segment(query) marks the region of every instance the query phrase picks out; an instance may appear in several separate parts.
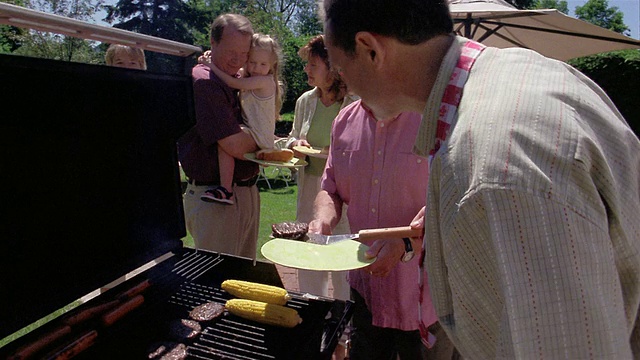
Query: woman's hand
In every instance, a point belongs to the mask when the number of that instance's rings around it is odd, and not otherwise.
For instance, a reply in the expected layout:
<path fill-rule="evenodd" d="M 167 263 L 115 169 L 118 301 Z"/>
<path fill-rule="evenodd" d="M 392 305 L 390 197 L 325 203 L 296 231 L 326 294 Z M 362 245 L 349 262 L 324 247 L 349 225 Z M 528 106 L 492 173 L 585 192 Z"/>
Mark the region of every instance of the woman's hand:
<path fill-rule="evenodd" d="M 311 146 L 306 140 L 302 139 L 298 140 L 296 140 L 291 143 L 291 148 L 295 147 L 296 146 L 304 146 L 310 148 L 311 148 Z M 305 159 L 306 155 L 294 150 L 294 157 L 301 159 Z"/>
<path fill-rule="evenodd" d="M 292 142 L 291 147 L 298 146 L 302 146 L 311 147 L 311 145 L 307 142 L 308 141 L 304 139 L 300 139 L 298 140 L 294 140 L 296 141 Z"/>

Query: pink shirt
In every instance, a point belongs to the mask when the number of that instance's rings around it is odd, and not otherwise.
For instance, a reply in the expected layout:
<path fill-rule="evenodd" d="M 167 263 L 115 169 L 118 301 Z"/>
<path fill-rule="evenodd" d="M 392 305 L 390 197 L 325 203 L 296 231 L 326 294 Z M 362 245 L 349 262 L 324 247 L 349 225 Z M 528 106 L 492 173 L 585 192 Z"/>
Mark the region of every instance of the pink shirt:
<path fill-rule="evenodd" d="M 392 120 L 378 121 L 358 100 L 343 109 L 335 119 L 332 131 L 331 149 L 322 181 L 322 189 L 338 195 L 348 206 L 348 217 L 352 233 L 364 229 L 408 225 L 424 204 L 428 178 L 428 160 L 412 153 L 413 144 L 422 117 L 416 113 L 404 113 Z M 422 305 L 422 312 L 425 324 L 430 325 L 437 320 L 427 288 L 421 305 L 419 284 L 419 256 L 407 263 L 399 263 L 385 278 L 370 276 L 365 270 L 354 270 L 349 273 L 349 284 L 362 295 L 373 315 L 373 325 L 409 331 L 418 329 L 419 323 L 418 309 Z"/>

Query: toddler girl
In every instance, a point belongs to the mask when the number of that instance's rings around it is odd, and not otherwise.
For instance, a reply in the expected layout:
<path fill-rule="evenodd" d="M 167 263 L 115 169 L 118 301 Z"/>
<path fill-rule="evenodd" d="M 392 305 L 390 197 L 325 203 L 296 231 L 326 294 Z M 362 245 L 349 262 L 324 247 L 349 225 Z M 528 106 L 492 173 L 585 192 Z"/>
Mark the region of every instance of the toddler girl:
<path fill-rule="evenodd" d="M 205 57 L 203 62 L 222 80 L 230 87 L 240 90 L 240 97 L 243 119 L 246 126 L 242 129 L 251 134 L 257 145 L 262 149 L 274 149 L 274 141 L 275 122 L 278 117 L 282 104 L 282 91 L 279 79 L 279 72 L 282 55 L 281 49 L 275 40 L 268 35 L 254 33 L 248 62 L 242 72 L 242 77 L 238 78 L 229 75 L 218 68 Z M 233 157 L 218 146 L 219 167 L 221 184 L 205 191 L 200 198 L 205 201 L 214 201 L 229 204 L 234 204 L 232 188 L 235 164 Z"/>

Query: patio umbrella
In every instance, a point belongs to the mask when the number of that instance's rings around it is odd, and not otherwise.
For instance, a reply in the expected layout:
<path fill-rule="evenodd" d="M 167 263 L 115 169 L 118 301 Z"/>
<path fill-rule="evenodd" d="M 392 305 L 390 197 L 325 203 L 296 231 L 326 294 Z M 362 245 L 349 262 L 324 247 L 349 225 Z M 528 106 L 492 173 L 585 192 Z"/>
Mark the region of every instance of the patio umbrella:
<path fill-rule="evenodd" d="M 534 10 L 520 10 L 502 0 L 449 0 L 450 12 L 456 26 L 454 28 L 458 34 L 490 46 L 501 48 L 516 47 L 529 48 L 549 57 L 564 61 L 569 59 L 608 51 L 640 48 L 640 41 L 566 15 L 554 9 Z"/>

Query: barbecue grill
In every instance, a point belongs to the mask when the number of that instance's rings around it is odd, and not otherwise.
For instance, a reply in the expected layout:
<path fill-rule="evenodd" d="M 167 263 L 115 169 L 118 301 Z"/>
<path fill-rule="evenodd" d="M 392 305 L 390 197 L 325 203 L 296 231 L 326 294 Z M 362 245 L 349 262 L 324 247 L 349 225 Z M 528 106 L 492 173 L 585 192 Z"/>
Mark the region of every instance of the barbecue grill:
<path fill-rule="evenodd" d="M 159 344 L 184 344 L 191 359 L 329 359 L 353 311 L 352 303 L 294 292 L 286 306 L 296 309 L 304 322 L 291 329 L 260 324 L 228 314 L 200 323 L 201 331 L 193 338 L 174 333 L 173 324 L 187 318 L 194 307 L 209 302 L 223 303 L 232 296 L 219 288 L 225 279 L 245 280 L 283 286 L 274 264 L 239 257 L 183 247 L 180 239 L 186 235 L 175 141 L 194 123 L 191 77 L 0 54 L 1 172 L 3 218 L 0 222 L 3 250 L 0 254 L 0 339 L 63 307 L 86 294 L 156 259 L 164 260 L 1 348 L 0 358 L 6 358 L 26 348 L 33 350 L 35 359 L 63 353 L 69 344 L 82 344 L 70 350 L 81 359 L 115 359 L 146 358 Z M 33 28 L 57 29 L 79 37 L 95 38 L 95 34 L 131 45 L 186 57 L 199 49 L 116 29 L 96 29 L 93 25 L 0 3 L 0 23 L 35 24 Z"/>

